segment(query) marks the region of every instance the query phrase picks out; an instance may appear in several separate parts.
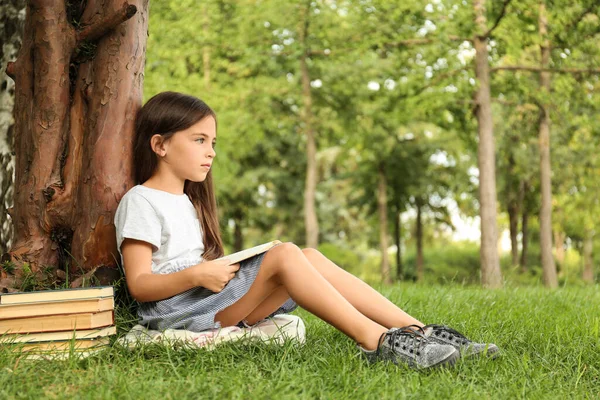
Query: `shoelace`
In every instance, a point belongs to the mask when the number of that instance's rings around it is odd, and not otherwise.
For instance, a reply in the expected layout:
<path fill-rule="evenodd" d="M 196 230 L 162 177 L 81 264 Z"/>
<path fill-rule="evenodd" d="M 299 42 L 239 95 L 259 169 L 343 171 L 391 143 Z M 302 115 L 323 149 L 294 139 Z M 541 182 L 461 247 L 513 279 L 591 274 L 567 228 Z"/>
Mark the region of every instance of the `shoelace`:
<path fill-rule="evenodd" d="M 408 351 L 412 354 L 415 353 L 418 357 L 420 354 L 420 345 L 428 341 L 422 332 L 423 330 L 418 326 L 419 330 L 413 329 L 411 325 L 406 327 L 398 328 L 394 330 L 385 332 L 380 337 L 378 343 L 382 344 L 385 339 L 385 336 L 389 336 L 389 340 L 393 350 L 403 342 L 404 344 L 403 349 L 406 350 L 407 346 L 414 346 L 416 350 L 414 352 L 412 348 Z M 382 346 L 378 344 L 375 357 L 378 358 L 381 347 Z"/>
<path fill-rule="evenodd" d="M 424 331 L 423 327 L 419 326 L 415 324 L 411 324 L 413 325 L 409 325 L 405 328 L 409 328 L 418 331 L 424 335 L 425 335 L 425 331 Z"/>
<path fill-rule="evenodd" d="M 432 328 L 433 331 L 432 334 L 445 338 L 444 334 L 448 334 L 448 339 L 452 341 L 454 336 L 460 344 L 465 344 L 469 343 L 469 339 L 459 332 L 449 327 L 441 325 L 432 324 L 424 327 L 427 328 Z"/>

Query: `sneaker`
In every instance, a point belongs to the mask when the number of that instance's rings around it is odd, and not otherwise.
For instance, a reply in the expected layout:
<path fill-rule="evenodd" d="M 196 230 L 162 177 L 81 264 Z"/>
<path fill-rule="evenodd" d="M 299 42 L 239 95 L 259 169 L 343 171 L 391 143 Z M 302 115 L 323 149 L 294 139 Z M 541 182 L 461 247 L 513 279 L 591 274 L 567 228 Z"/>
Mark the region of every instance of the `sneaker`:
<path fill-rule="evenodd" d="M 452 346 L 444 344 L 440 344 L 431 341 L 421 332 L 410 327 L 392 328 L 380 336 L 378 349 L 370 351 L 366 350 L 360 346 L 358 346 L 369 362 L 373 363 L 382 360 L 390 361 L 397 365 L 401 363 L 407 364 L 411 367 L 418 369 L 422 369 L 435 366 L 448 365 L 453 365 L 460 356 L 457 350 Z"/>
<path fill-rule="evenodd" d="M 468 357 L 482 355 L 486 355 L 492 358 L 499 356 L 499 349 L 495 344 L 489 343 L 477 343 L 470 340 L 462 334 L 455 330 L 447 326 L 432 324 L 423 327 L 422 330 L 425 336 L 430 340 L 440 344 L 452 345 L 460 352 L 461 357 Z"/>

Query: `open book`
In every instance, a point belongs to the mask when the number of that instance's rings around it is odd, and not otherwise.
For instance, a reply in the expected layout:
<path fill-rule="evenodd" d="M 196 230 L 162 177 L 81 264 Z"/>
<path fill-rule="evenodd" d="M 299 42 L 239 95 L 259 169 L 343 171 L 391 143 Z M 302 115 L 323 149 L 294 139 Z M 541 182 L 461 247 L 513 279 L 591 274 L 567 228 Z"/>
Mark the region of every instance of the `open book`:
<path fill-rule="evenodd" d="M 218 260 L 225 259 L 229 259 L 232 265 L 240 262 L 251 257 L 264 252 L 270 249 L 276 245 L 282 243 L 278 239 L 270 242 L 266 243 L 250 248 L 225 256 L 218 258 Z"/>

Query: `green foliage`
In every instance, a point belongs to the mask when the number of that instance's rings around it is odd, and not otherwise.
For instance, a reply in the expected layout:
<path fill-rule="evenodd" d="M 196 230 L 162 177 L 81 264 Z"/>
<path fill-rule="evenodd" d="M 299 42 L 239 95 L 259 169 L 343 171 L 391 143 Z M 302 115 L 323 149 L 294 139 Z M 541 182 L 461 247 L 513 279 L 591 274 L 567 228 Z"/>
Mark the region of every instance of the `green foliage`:
<path fill-rule="evenodd" d="M 440 233 L 452 226 L 452 214 L 478 215 L 477 138 L 473 99 L 476 81 L 472 65 L 474 48 L 468 40 L 475 34 L 473 3 L 456 0 L 391 2 L 380 0 L 332 2 L 208 0 L 204 2 L 152 0 L 144 92 L 145 99 L 163 90 L 177 90 L 199 96 L 215 109 L 219 119 L 217 155 L 213 169 L 226 248 L 233 249 L 235 226 L 240 227 L 245 247 L 275 238 L 304 245 L 304 200 L 306 169 L 305 111 L 299 57 L 305 51 L 311 85 L 313 123 L 316 134 L 318 170 L 316 199 L 321 241 L 326 252 L 342 263 L 352 264 L 358 256 L 361 267 L 347 267 L 376 281 L 379 271 L 376 253 L 379 246 L 377 210 L 377 171 L 383 166 L 387 181 L 389 233 L 400 214 L 422 208 L 428 229 Z M 547 104 L 552 119 L 551 136 L 554 205 L 553 230 L 567 234 L 567 248 L 581 251 L 583 239 L 595 236 L 594 217 L 600 210 L 600 166 L 596 153 L 600 125 L 597 95 L 600 85 L 597 74 L 552 74 L 552 92 L 539 91 L 539 73 L 527 71 L 493 71 L 491 77 L 495 136 L 499 213 L 517 205 L 519 217 L 526 211 L 531 226 L 536 226 L 540 203 L 538 142 L 539 104 Z M 552 52 L 550 65 L 552 69 L 596 67 L 599 58 L 597 5 L 590 0 L 574 2 L 562 0 L 547 3 Z M 539 66 L 538 0 L 512 1 L 488 43 L 491 67 L 509 65 Z M 478 282 L 477 251 L 458 244 L 446 253 L 429 236 L 425 241 L 426 257 L 432 257 L 425 275 L 433 281 Z M 516 274 L 513 280 L 527 282 L 536 279 L 538 232 L 530 231 L 530 278 Z M 503 2 L 486 1 L 489 25 L 500 15 Z M 308 26 L 305 46 L 300 41 L 300 31 Z M 402 240 L 414 240 L 414 233 L 408 230 Z M 302 19 L 304 7 L 308 7 L 306 21 Z M 407 266 L 414 261 L 408 253 Z"/>
<path fill-rule="evenodd" d="M 424 251 L 424 283 L 431 283 L 446 284 L 452 282 L 462 284 L 479 284 L 480 278 L 479 245 L 471 242 L 457 242 L 450 245 L 433 246 L 427 247 Z M 406 255 L 405 259 L 406 280 L 412 280 L 416 279 L 416 255 L 414 249 L 410 249 Z"/>
<path fill-rule="evenodd" d="M 351 249 L 345 249 L 330 243 L 321 243 L 318 249 L 323 255 L 336 264 L 347 271 L 348 271 L 357 276 L 361 269 L 361 258 L 356 252 Z"/>
<path fill-rule="evenodd" d="M 41 266 L 38 272 L 34 272 L 30 264 L 25 262 L 21 265 L 20 272 L 19 285 L 16 289 L 23 292 L 52 289 L 57 289 L 68 288 L 68 282 L 65 282 L 57 277 L 55 273 L 55 267 L 51 266 Z M 5 262 L 4 267 L 11 264 L 11 262 Z M 14 265 L 8 268 L 14 271 Z M 7 269 L 4 269 L 7 273 Z"/>
<path fill-rule="evenodd" d="M 14 263 L 10 261 L 4 261 L 4 262 L 0 264 L 0 267 L 4 273 L 12 275 L 13 274 L 14 274 L 16 267 Z"/>

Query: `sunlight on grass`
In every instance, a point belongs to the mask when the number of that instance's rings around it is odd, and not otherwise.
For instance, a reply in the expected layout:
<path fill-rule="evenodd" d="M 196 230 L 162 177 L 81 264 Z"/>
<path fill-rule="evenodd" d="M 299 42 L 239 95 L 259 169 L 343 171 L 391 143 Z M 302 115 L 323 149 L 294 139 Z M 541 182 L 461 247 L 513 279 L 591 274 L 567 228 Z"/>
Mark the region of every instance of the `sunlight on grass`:
<path fill-rule="evenodd" d="M 600 293 L 597 286 L 549 291 L 542 288 L 514 288 L 496 291 L 486 291 L 475 287 L 403 285 L 379 289 L 394 302 L 425 323 L 446 323 L 478 341 L 494 341 L 500 348 L 503 354 L 498 360 L 478 359 L 460 361 L 454 369 L 419 372 L 389 364 L 369 365 L 361 358 L 353 342 L 342 334 L 303 310 L 294 312 L 305 319 L 307 328 L 307 344 L 301 347 L 289 341 L 282 346 L 227 343 L 213 351 L 186 348 L 172 349 L 153 344 L 131 351 L 115 345 L 103 352 L 83 360 L 49 361 L 24 361 L 4 348 L 0 349 L 0 398 L 180 398 L 184 397 L 255 398 L 380 398 L 405 397 L 434 398 L 597 398 L 600 393 Z M 117 320 L 121 334 L 135 322 L 135 318 L 120 307 Z"/>

